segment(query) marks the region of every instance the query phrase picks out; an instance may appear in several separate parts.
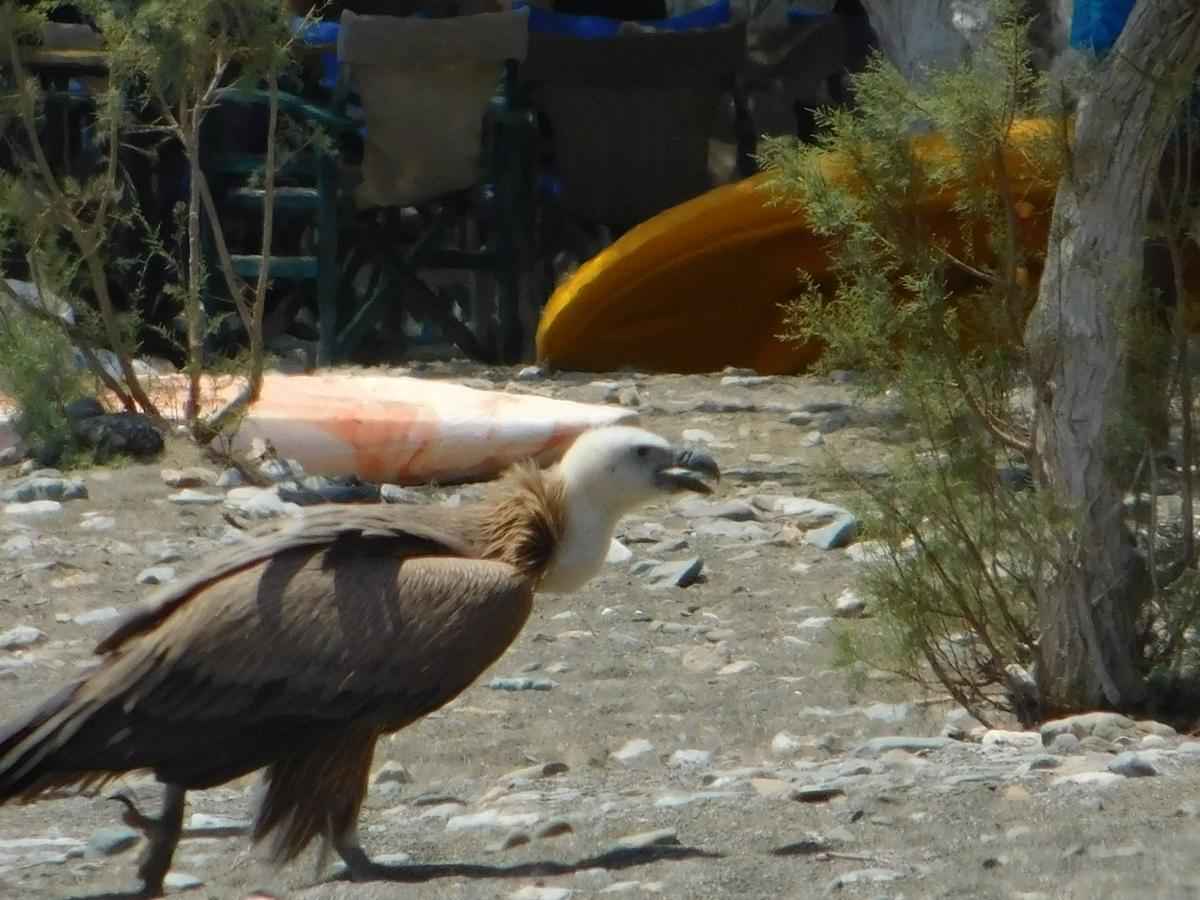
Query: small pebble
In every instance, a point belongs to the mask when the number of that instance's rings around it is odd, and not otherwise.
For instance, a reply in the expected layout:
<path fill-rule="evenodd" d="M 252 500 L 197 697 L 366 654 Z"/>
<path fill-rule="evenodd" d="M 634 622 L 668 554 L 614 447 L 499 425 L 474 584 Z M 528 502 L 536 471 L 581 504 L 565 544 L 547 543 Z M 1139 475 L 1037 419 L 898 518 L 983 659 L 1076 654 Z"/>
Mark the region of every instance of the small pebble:
<path fill-rule="evenodd" d="M 186 488 L 176 493 L 168 496 L 167 500 L 178 505 L 193 506 L 210 506 L 221 502 L 221 497 L 188 488 Z"/>
<path fill-rule="evenodd" d="M 0 634 L 0 650 L 16 650 L 28 648 L 42 642 L 46 639 L 45 633 L 34 627 L 26 625 L 18 625 Z"/>
<path fill-rule="evenodd" d="M 550 679 L 526 677 L 520 678 L 502 678 L 498 677 L 490 680 L 487 685 L 490 689 L 515 692 L 522 691 L 546 691 L 553 690 L 557 683 Z"/>
<path fill-rule="evenodd" d="M 1157 776 L 1159 774 L 1158 770 L 1146 755 L 1131 751 L 1127 751 L 1119 754 L 1108 764 L 1108 771 L 1129 778 Z"/>
<path fill-rule="evenodd" d="M 176 570 L 172 567 L 168 566 L 154 566 L 142 570 L 136 577 L 136 583 L 146 585 L 157 585 L 166 583 L 175 580 L 177 576 Z"/>
<path fill-rule="evenodd" d="M 619 749 L 613 752 L 611 756 L 615 759 L 622 762 L 628 762 L 645 755 L 653 751 L 654 747 L 649 740 L 638 738 L 629 741 Z"/>
<path fill-rule="evenodd" d="M 106 856 L 116 855 L 134 846 L 142 837 L 141 833 L 134 829 L 127 826 L 111 826 L 100 828 L 93 832 L 88 841 L 88 849 L 94 853 Z"/>
<path fill-rule="evenodd" d="M 855 618 L 862 617 L 866 611 L 866 602 L 855 591 L 848 589 L 836 598 L 834 605 L 834 615 L 841 618 Z"/>

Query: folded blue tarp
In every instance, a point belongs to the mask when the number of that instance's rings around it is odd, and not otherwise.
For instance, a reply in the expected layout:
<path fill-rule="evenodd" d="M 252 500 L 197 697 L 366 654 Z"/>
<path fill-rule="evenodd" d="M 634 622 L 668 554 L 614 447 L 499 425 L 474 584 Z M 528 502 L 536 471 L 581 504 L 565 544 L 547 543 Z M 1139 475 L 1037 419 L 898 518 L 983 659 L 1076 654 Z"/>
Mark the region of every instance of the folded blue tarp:
<path fill-rule="evenodd" d="M 623 24 L 621 20 L 601 16 L 575 15 L 556 12 L 535 6 L 529 6 L 529 27 L 532 32 L 556 34 L 585 38 L 602 38 L 616 36 Z M 669 18 L 643 21 L 639 24 L 663 31 L 681 31 L 715 27 L 729 23 L 732 18 L 730 0 L 715 0 L 715 2 L 696 10 Z M 513 7 L 520 8 L 525 3 L 516 3 Z"/>
<path fill-rule="evenodd" d="M 1100 53 L 1111 49 L 1119 36 L 1137 0 L 1076 0 L 1071 25 L 1069 40 L 1072 48 Z"/>

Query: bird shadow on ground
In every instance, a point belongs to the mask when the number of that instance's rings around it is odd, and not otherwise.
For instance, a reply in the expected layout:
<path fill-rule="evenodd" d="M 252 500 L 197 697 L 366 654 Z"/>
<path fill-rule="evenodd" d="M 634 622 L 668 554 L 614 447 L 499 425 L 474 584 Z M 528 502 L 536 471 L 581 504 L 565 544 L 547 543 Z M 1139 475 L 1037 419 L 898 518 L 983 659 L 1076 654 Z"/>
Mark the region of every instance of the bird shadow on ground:
<path fill-rule="evenodd" d="M 620 870 L 664 860 L 719 859 L 725 856 L 720 853 L 673 844 L 661 844 L 635 848 L 617 848 L 572 862 L 540 861 L 502 865 L 462 862 L 387 865 L 375 863 L 370 880 L 409 882 L 419 882 L 448 877 L 469 878 L 504 878 L 565 875 L 593 868 Z M 349 876 L 344 872 L 329 880 L 346 880 Z"/>
<path fill-rule="evenodd" d="M 721 859 L 725 854 L 686 846 L 661 844 L 637 848 L 617 848 L 572 862 L 544 861 L 498 865 L 464 862 L 417 864 L 374 864 L 369 881 L 422 882 L 442 878 L 509 878 L 566 875 L 592 868 L 620 870 L 662 861 L 679 861 L 691 859 Z M 146 896 L 136 889 L 126 892 L 113 892 L 69 895 L 65 900 L 137 900 Z M 344 872 L 326 881 L 348 880 L 349 876 Z"/>

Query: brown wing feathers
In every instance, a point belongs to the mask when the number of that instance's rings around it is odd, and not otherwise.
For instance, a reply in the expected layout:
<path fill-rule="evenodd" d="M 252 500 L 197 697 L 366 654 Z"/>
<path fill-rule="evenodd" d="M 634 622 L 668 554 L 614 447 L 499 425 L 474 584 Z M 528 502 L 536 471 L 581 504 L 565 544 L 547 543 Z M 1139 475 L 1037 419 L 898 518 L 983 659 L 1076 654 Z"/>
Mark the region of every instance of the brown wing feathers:
<path fill-rule="evenodd" d="M 32 796 L 45 786 L 94 781 L 133 768 L 152 768 L 162 781 L 190 787 L 208 786 L 267 765 L 267 791 L 255 828 L 256 839 L 275 831 L 274 855 L 281 860 L 295 855 L 315 836 L 335 837 L 352 827 L 365 794 L 375 738 L 381 732 L 401 728 L 456 696 L 507 648 L 528 617 L 534 584 L 552 555 L 562 527 L 555 490 L 534 468 L 521 467 L 501 483 L 481 510 L 453 514 L 448 511 L 329 510 L 285 526 L 227 553 L 191 577 L 168 587 L 117 627 L 96 649 L 107 659 L 98 670 L 62 691 L 0 736 L 0 800 Z"/>

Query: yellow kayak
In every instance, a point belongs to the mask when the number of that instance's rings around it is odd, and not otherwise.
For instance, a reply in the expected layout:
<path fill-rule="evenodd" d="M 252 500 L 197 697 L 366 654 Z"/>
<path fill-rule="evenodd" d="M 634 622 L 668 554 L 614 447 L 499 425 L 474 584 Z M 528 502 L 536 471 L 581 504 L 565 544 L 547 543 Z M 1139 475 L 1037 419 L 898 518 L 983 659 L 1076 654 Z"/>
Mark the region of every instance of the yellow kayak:
<path fill-rule="evenodd" d="M 537 336 L 538 358 L 554 368 L 609 372 L 627 365 L 650 371 L 689 373 L 716 371 L 730 365 L 751 368 L 765 374 L 795 373 L 812 363 L 820 351 L 816 346 L 786 342 L 777 337 L 783 329 L 781 305 L 797 294 L 797 270 L 804 270 L 819 283 L 828 276 L 829 259 L 824 240 L 811 232 L 802 214 L 787 204 L 768 205 L 771 195 L 763 189 L 768 173 L 716 189 L 666 211 L 637 226 L 585 264 L 551 296 L 540 321 Z M 1026 246 L 1044 246 L 1056 181 L 1038 174 L 1023 147 L 1036 137 L 1045 137 L 1049 122 L 1034 119 L 1015 124 L 1006 160 Z M 932 194 L 921 203 L 917 214 L 950 243 L 961 243 L 952 190 Z M 923 156 L 952 152 L 941 134 L 913 138 L 917 153 Z M 846 160 L 829 153 L 821 161 L 831 179 L 848 180 L 852 171 Z"/>

